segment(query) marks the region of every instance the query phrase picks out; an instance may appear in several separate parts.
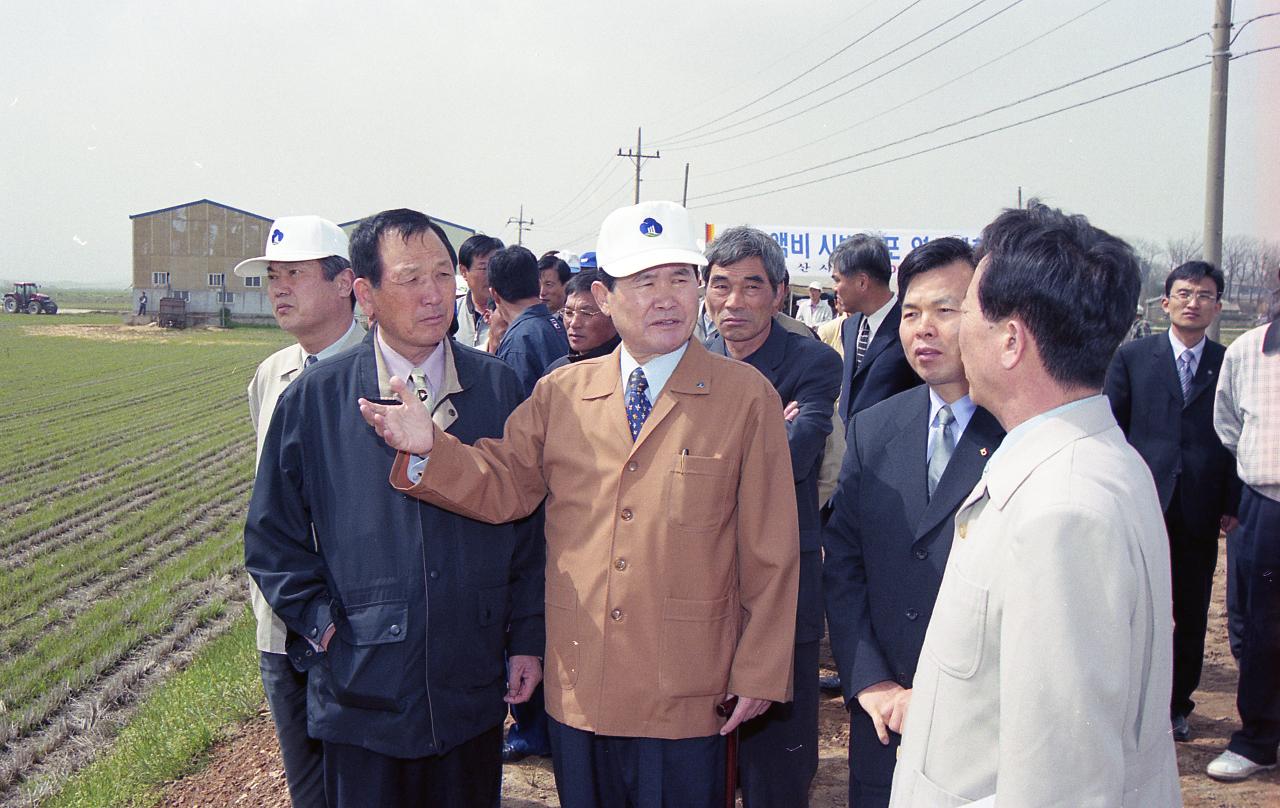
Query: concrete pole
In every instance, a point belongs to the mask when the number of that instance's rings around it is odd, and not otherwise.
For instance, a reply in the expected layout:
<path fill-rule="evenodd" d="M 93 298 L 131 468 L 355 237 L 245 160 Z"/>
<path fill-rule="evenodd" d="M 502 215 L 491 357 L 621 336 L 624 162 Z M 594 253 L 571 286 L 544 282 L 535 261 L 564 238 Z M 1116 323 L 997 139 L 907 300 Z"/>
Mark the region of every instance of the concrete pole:
<path fill-rule="evenodd" d="M 1202 259 L 1221 270 L 1222 254 L 1226 135 L 1232 4 L 1231 0 L 1212 0 L 1215 6 L 1212 33 L 1212 64 L 1203 238 Z M 1216 340 L 1219 336 L 1219 323 L 1216 319 L 1208 331 L 1208 336 Z"/>

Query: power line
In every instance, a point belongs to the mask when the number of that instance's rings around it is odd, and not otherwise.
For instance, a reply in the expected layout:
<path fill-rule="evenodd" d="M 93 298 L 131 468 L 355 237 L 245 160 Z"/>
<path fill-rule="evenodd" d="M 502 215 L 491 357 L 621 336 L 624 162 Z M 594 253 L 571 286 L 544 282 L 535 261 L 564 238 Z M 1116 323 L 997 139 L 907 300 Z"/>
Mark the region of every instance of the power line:
<path fill-rule="evenodd" d="M 727 85 L 716 86 L 710 81 L 701 82 L 701 87 L 724 94 L 734 91 L 759 77 L 772 74 L 777 66 L 785 62 L 793 62 L 796 55 L 810 50 L 810 46 L 804 43 L 779 55 L 772 61 L 762 66 L 751 76 Z M 681 117 L 687 112 L 695 108 L 704 109 L 706 104 L 702 99 L 702 94 L 699 94 L 698 99 L 677 108 L 657 120 L 659 124 Z M 838 29 L 858 17 L 869 7 L 876 4 L 877 0 L 870 0 L 845 17 L 825 26 L 832 29 Z"/>
<path fill-rule="evenodd" d="M 976 73 L 1018 52 L 1066 27 L 1114 0 L 1102 0 L 1097 4 L 1074 16 L 1048 29 L 1029 40 L 971 69 L 882 111 L 847 126 L 795 147 L 742 164 L 700 174 L 704 178 L 719 175 L 759 165 L 821 143 L 876 120 L 916 102 Z"/>
<path fill-rule="evenodd" d="M 622 165 L 613 160 L 614 155 L 610 155 L 610 170 L 601 175 L 599 180 L 592 189 L 577 202 L 572 205 L 560 214 L 561 218 L 559 221 L 549 221 L 553 225 L 559 225 L 564 223 L 566 217 L 572 216 L 580 207 L 594 199 L 604 185 L 617 175 L 617 171 Z M 577 219 L 571 219 L 567 221 L 577 221 Z"/>
<path fill-rule="evenodd" d="M 1229 45 L 1234 45 L 1234 43 L 1246 26 L 1255 21 L 1271 17 L 1280 16 L 1280 12 L 1272 12 L 1259 15 L 1246 20 L 1236 27 L 1236 31 L 1230 40 Z"/>
<path fill-rule="evenodd" d="M 656 145 L 660 146 L 678 140 L 689 134 L 717 123 L 773 95 L 823 66 L 877 32 L 904 14 L 924 0 L 914 0 L 900 10 L 879 24 L 811 67 L 764 94 L 732 110 L 704 123 L 679 133 Z"/>
<path fill-rule="evenodd" d="M 937 50 L 1025 1 L 1016 0 L 993 14 L 921 53 L 909 60 L 862 83 L 799 111 L 791 116 L 782 118 L 747 131 L 704 142 L 690 142 L 725 132 L 801 101 L 854 75 L 941 29 L 989 0 L 978 0 L 971 5 L 904 43 L 887 51 L 854 69 L 816 88 L 780 104 L 731 124 L 668 145 L 668 148 L 700 148 L 761 131 L 796 118 L 826 105 L 891 74 L 911 63 Z"/>
<path fill-rule="evenodd" d="M 544 220 L 554 221 L 556 217 L 576 201 L 591 185 L 612 163 L 612 159 L 608 158 L 601 164 L 599 168 L 583 186 L 581 190 L 568 199 L 562 206 L 554 211 L 550 216 L 544 217 Z"/>
<path fill-rule="evenodd" d="M 1203 32 L 1177 43 L 1156 50 L 1073 80 L 950 122 L 854 153 L 802 169 L 789 172 L 765 179 L 697 196 L 695 199 L 721 195 L 789 178 L 814 171 L 912 141 L 1043 97 L 1104 75 L 1186 45 L 1207 35 Z"/>
<path fill-rule="evenodd" d="M 1107 99 L 1209 66 L 1209 62 L 1204 62 L 1199 64 L 1176 71 L 1105 94 L 998 127 L 913 152 L 833 174 L 790 185 L 719 201 L 712 204 L 726 204 L 795 189 L 858 173 L 909 159 L 1008 130 Z M 1265 50 L 1280 49 L 1276 46 Z"/>

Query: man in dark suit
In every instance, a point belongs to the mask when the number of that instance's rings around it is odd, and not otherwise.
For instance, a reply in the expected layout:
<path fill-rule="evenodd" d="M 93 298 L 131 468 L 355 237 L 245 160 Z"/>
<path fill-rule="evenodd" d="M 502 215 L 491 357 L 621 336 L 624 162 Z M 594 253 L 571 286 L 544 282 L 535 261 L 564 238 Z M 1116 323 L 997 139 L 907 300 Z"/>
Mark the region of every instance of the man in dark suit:
<path fill-rule="evenodd" d="M 853 808 L 888 805 L 902 722 L 910 700 L 916 665 L 951 547 L 954 512 L 975 485 L 1004 434 L 993 416 L 971 402 L 959 347 L 959 307 L 974 272 L 972 252 L 962 239 L 946 238 L 931 241 L 908 254 L 898 272 L 903 305 L 899 331 L 906 358 L 925 383 L 856 414 L 848 431 L 845 457 L 824 536 L 823 584 L 831 642 L 850 716 L 849 803 Z"/>
<path fill-rule="evenodd" d="M 1176 268 L 1167 276 L 1162 306 L 1171 321 L 1169 331 L 1129 342 L 1118 350 L 1107 373 L 1105 388 L 1118 424 L 1152 471 L 1169 536 L 1174 619 L 1173 682 L 1170 710 L 1174 739 L 1189 740 L 1188 718 L 1195 705 L 1191 697 L 1200 680 L 1212 582 L 1218 554 L 1218 531 L 1233 529 L 1241 490 L 1232 456 L 1223 446 L 1213 428 L 1214 392 L 1226 348 L 1204 335 L 1221 309 L 1223 273 L 1204 261 L 1191 261 Z"/>
<path fill-rule="evenodd" d="M 823 628 L 818 477 L 825 442 L 833 427 L 832 413 L 838 390 L 840 361 L 835 351 L 811 336 L 788 332 L 773 316 L 778 300 L 787 292 L 785 258 L 779 245 L 766 233 L 747 227 L 734 227 L 720 234 L 707 252 L 708 278 L 705 305 L 719 332 L 706 343 L 709 350 L 749 363 L 769 380 L 786 406 L 777 416 L 786 420 L 799 524 L 800 568 L 794 661 L 794 699 L 789 703 L 773 705 L 763 717 L 740 729 L 739 778 L 746 808 L 803 808 L 808 805 L 808 790 L 818 764 L 818 648 Z"/>
<path fill-rule="evenodd" d="M 275 408 L 264 444 L 245 531 L 245 566 L 293 637 L 287 652 L 296 668 L 308 671 L 308 734 L 322 742 L 325 790 L 329 805 L 338 807 L 379 805 L 489 808 L 499 802 L 504 704 L 525 701 L 540 680 L 543 649 L 543 546 L 511 524 L 485 524 L 401 495 L 385 483 L 396 454 L 360 418 L 359 399 L 391 397 L 390 377 L 412 380 L 408 406 L 421 407 L 436 426 L 468 443 L 502 434 L 505 418 L 524 397 L 516 374 L 500 360 L 447 338 L 453 315 L 454 254 L 442 230 L 421 213 L 397 209 L 365 219 L 350 239 L 357 299 L 376 324 L 363 343 L 312 367 L 287 387 Z M 510 654 L 509 675 L 504 676 L 503 652 Z"/>
<path fill-rule="evenodd" d="M 846 425 L 855 413 L 920 383 L 920 379 L 906 360 L 898 334 L 901 308 L 889 285 L 892 274 L 889 250 L 882 238 L 869 234 L 858 234 L 842 242 L 830 255 L 830 265 L 836 293 L 845 311 L 850 313 L 843 326 L 844 364 L 839 402 L 839 414 Z"/>

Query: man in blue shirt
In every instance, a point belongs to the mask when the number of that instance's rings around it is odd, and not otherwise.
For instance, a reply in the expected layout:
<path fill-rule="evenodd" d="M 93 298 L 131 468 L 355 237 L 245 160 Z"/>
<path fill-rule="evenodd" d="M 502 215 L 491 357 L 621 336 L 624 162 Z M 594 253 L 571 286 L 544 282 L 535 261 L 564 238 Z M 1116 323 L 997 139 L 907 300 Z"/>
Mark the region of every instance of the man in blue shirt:
<path fill-rule="evenodd" d="M 514 369 L 523 386 L 526 397 L 532 393 L 535 384 L 550 364 L 570 351 L 562 323 L 539 298 L 539 275 L 536 257 L 523 246 L 513 246 L 495 252 L 489 260 L 488 279 L 491 293 L 500 313 L 509 324 L 495 355 Z"/>

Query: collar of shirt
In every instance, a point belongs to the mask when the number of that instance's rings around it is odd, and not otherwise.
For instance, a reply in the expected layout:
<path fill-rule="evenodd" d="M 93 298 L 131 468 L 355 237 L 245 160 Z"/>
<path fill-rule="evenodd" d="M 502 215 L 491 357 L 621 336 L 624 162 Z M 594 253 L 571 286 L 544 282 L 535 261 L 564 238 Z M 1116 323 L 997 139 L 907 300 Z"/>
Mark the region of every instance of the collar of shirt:
<path fill-rule="evenodd" d="M 976 406 L 967 394 L 949 405 L 955 419 L 952 427 L 955 444 L 958 445 L 967 426 L 976 410 Z M 928 391 L 930 400 L 929 419 L 929 430 L 931 434 L 936 429 L 934 420 L 938 412 L 946 403 L 931 386 Z M 932 446 L 932 441 L 928 441 L 927 450 L 928 455 L 928 446 Z"/>
<path fill-rule="evenodd" d="M 624 343 L 621 348 L 620 359 L 621 380 L 624 390 L 631 374 L 638 366 L 643 369 L 648 384 L 646 395 L 651 405 L 656 403 L 658 397 L 688 348 L 689 343 L 685 342 L 677 350 L 652 358 L 642 366 L 631 356 Z"/>
<path fill-rule="evenodd" d="M 1092 395 L 1059 406 L 1039 414 L 1018 425 L 1008 432 L 997 449 L 991 456 L 983 472 L 984 476 L 1002 454 L 1007 456 L 1009 447 L 1014 446 L 1040 423 L 1051 418 L 1059 416 L 1088 402 L 1099 398 L 1103 398 L 1102 394 Z"/>
<path fill-rule="evenodd" d="M 314 355 L 318 361 L 329 358 L 340 352 L 340 347 L 358 327 L 357 322 L 353 319 L 347 331 L 335 341 Z M 286 378 L 306 368 L 306 358 L 310 355 L 300 345 L 296 345 L 298 352 L 297 366 L 286 370 L 281 374 L 281 378 Z"/>
<path fill-rule="evenodd" d="M 426 375 L 426 383 L 433 398 L 443 383 L 445 372 L 445 354 L 443 340 L 422 364 L 416 365 L 389 347 L 382 337 L 380 329 L 376 329 L 376 342 L 386 363 L 388 374 L 398 376 L 402 379 L 409 380 L 415 367 L 420 367 Z"/>
<path fill-rule="evenodd" d="M 896 293 L 879 309 L 868 317 L 869 327 L 869 339 L 874 339 L 880 326 L 886 318 L 889 312 L 897 301 Z"/>
<path fill-rule="evenodd" d="M 1192 372 L 1197 369 L 1207 341 L 1206 336 L 1202 336 L 1195 346 L 1185 346 L 1174 333 L 1171 327 L 1167 333 L 1168 338 L 1171 344 L 1175 361 L 1177 361 L 1184 352 L 1189 350 L 1192 354 Z"/>

